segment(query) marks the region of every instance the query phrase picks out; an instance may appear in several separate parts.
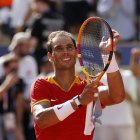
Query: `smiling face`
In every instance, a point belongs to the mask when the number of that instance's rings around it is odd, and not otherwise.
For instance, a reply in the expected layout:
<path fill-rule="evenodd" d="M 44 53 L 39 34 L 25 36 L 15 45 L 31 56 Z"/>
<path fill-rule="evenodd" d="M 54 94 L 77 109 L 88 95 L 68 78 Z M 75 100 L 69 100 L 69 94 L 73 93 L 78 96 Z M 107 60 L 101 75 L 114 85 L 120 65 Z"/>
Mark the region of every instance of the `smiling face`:
<path fill-rule="evenodd" d="M 55 68 L 55 70 L 65 70 L 72 69 L 72 71 L 75 67 L 76 61 L 76 50 L 73 42 L 71 38 L 68 36 L 60 35 L 62 36 L 57 36 L 52 39 L 52 53 L 48 53 L 50 54 L 48 55 L 51 60 L 52 61 Z"/>

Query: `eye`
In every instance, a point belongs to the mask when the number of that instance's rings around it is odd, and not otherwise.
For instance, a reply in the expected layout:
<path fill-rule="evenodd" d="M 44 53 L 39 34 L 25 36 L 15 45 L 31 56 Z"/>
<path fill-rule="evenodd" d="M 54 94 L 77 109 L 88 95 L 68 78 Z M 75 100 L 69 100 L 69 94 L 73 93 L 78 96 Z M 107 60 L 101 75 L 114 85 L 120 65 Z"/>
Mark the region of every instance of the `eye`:
<path fill-rule="evenodd" d="M 74 51 L 75 49 L 75 47 L 73 45 L 69 44 L 67 48 L 68 51 Z"/>
<path fill-rule="evenodd" d="M 63 50 L 63 48 L 61 47 L 57 47 L 53 50 L 57 52 L 62 52 Z"/>

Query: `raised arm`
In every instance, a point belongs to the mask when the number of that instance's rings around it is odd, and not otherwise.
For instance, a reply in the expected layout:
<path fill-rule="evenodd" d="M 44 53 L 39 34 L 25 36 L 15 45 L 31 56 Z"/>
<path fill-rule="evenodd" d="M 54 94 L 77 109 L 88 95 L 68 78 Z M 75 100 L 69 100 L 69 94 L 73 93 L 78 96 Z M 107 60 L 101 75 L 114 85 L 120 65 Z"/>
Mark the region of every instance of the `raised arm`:
<path fill-rule="evenodd" d="M 139 64 L 140 58 L 140 49 L 138 48 L 133 48 L 131 52 L 131 64 L 130 62 L 131 69 L 133 73 L 136 77 L 140 78 L 140 68 Z"/>
<path fill-rule="evenodd" d="M 3 82 L 0 86 L 0 101 L 3 97 L 3 93 L 4 95 L 11 87 L 17 83 L 19 79 L 18 80 L 18 76 L 14 73 L 11 73 L 7 75 L 5 81 L 3 81 Z"/>
<path fill-rule="evenodd" d="M 111 105 L 116 104 L 122 102 L 125 98 L 125 94 L 124 87 L 121 75 L 119 71 L 119 70 L 117 71 L 112 73 L 108 73 L 107 75 L 108 87 L 102 86 L 99 87 L 100 95 L 99 93 L 100 97 L 101 103 L 106 106 L 107 105 Z"/>
<path fill-rule="evenodd" d="M 107 76 L 108 88 L 103 86 L 101 87 L 99 87 L 100 97 L 101 103 L 104 105 L 111 105 L 122 102 L 124 100 L 125 96 L 124 86 L 123 83 L 121 75 L 119 69 L 118 65 L 116 61 L 115 55 L 114 53 L 109 67 L 106 73 L 107 73 Z M 113 30 L 113 37 L 114 35 L 113 43 L 114 41 L 114 45 L 115 47 L 118 42 L 120 38 L 119 33 L 113 29 L 112 32 Z"/>

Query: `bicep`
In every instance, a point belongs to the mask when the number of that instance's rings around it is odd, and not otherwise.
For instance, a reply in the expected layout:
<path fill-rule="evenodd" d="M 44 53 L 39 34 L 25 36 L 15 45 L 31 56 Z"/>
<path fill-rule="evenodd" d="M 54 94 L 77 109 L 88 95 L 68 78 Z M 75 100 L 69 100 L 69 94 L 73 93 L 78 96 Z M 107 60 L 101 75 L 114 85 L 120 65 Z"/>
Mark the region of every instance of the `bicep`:
<path fill-rule="evenodd" d="M 49 108 L 50 106 L 50 102 L 48 101 L 42 101 L 42 102 L 32 105 L 31 110 L 33 114 L 34 118 L 36 118 L 40 113 L 44 111 L 45 108 Z"/>
<path fill-rule="evenodd" d="M 52 108 L 49 101 L 46 101 L 33 105 L 32 110 L 33 116 L 36 123 L 40 128 L 46 128 L 53 125 L 57 124 L 59 121 L 59 120 L 56 115 L 53 109 L 53 106 Z"/>

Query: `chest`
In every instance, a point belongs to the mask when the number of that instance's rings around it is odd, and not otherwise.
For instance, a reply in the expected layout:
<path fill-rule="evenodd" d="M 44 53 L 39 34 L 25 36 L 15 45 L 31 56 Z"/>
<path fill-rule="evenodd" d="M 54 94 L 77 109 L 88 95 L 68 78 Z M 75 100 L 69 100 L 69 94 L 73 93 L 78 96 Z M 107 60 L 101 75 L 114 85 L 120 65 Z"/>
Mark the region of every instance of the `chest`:
<path fill-rule="evenodd" d="M 59 87 L 57 86 L 53 86 L 49 89 L 48 94 L 49 92 L 49 99 L 50 101 L 52 106 L 55 105 L 60 104 L 67 101 L 68 100 L 72 99 L 73 97 L 82 93 L 84 87 L 79 85 L 74 85 L 69 91 L 65 91 Z"/>

